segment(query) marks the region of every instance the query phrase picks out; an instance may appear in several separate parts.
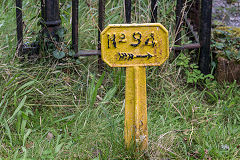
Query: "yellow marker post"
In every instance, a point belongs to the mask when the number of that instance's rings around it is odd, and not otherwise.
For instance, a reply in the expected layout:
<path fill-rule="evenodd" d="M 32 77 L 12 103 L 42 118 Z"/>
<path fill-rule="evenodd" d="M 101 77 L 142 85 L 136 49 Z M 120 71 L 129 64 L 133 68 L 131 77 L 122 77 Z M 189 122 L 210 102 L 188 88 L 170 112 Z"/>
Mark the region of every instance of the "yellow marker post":
<path fill-rule="evenodd" d="M 145 67 L 127 67 L 126 70 L 126 81 L 125 102 L 125 142 L 128 147 L 130 146 L 131 142 L 135 142 L 133 141 L 134 139 L 136 143 L 137 141 L 137 146 L 140 146 L 142 150 L 143 149 L 147 148 L 148 135 L 147 124 L 147 109 L 146 88 L 146 74 Z"/>
<path fill-rule="evenodd" d="M 101 50 L 102 58 L 109 66 L 114 67 L 126 67 L 126 80 L 125 103 L 125 127 L 124 131 L 125 143 L 128 148 L 131 144 L 132 141 L 135 144 L 142 150 L 147 149 L 148 143 L 147 115 L 147 106 L 146 83 L 146 75 L 145 66 L 158 66 L 165 62 L 169 56 L 169 52 L 168 31 L 160 24 L 155 23 L 153 24 L 129 24 L 109 25 L 101 34 Z"/>

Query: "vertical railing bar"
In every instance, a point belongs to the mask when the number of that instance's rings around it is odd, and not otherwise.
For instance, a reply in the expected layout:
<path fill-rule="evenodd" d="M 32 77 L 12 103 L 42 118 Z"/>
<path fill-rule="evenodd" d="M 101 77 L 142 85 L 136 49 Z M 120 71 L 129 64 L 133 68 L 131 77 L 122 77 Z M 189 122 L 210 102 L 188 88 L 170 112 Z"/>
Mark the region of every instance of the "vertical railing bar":
<path fill-rule="evenodd" d="M 58 34 L 58 32 L 61 27 L 60 9 L 59 4 L 59 0 L 43 0 L 42 8 L 42 12 L 44 13 L 42 17 L 43 18 L 42 21 L 42 34 L 44 38 L 47 38 L 51 41 L 44 41 L 44 50 L 48 50 L 51 43 L 57 50 L 58 46 L 56 42 L 58 42 L 62 41 L 62 36 Z"/>
<path fill-rule="evenodd" d="M 79 35 L 78 30 L 78 12 L 79 0 L 72 0 L 72 48 L 76 54 L 78 51 L 78 33 Z"/>
<path fill-rule="evenodd" d="M 100 40 L 101 32 L 102 32 L 104 28 L 105 14 L 105 0 L 99 0 L 98 17 L 98 50 L 101 50 L 101 38 Z M 103 67 L 103 63 L 100 55 L 98 58 L 98 68 L 100 72 L 102 71 Z"/>
<path fill-rule="evenodd" d="M 210 72 L 210 52 L 211 34 L 211 27 L 212 21 L 211 23 L 212 13 L 212 0 L 202 0 L 201 3 L 201 9 L 200 28 L 200 34 L 199 36 L 201 48 L 200 49 L 199 63 L 199 67 L 202 73 L 205 74 L 209 74 Z"/>
<path fill-rule="evenodd" d="M 181 38 L 182 34 L 181 33 L 181 29 L 183 17 L 182 18 L 183 14 L 183 10 L 182 12 L 183 6 L 183 0 L 177 0 L 176 9 L 175 14 L 176 12 L 176 27 L 175 31 L 176 35 L 175 42 L 174 44 L 178 46 L 181 46 Z M 180 53 L 182 51 L 175 51 L 175 57 L 177 57 Z"/>
<path fill-rule="evenodd" d="M 45 8 L 44 10 L 45 6 L 45 1 L 43 0 L 41 0 L 41 11 L 42 23 L 44 21 L 45 17 Z"/>
<path fill-rule="evenodd" d="M 131 0 L 125 0 L 125 19 L 126 23 L 131 23 Z"/>
<path fill-rule="evenodd" d="M 46 29 L 44 28 L 46 28 L 45 23 L 45 0 L 41 0 L 41 20 L 40 18 L 41 25 L 41 32 L 43 38 L 44 36 L 44 34 Z"/>
<path fill-rule="evenodd" d="M 157 21 L 157 8 L 158 10 L 157 4 L 157 0 L 151 0 L 151 23 L 156 23 Z"/>
<path fill-rule="evenodd" d="M 198 13 L 200 13 L 200 0 L 196 0 L 195 5 L 195 16 L 194 14 L 195 18 L 195 23 L 194 21 L 195 25 L 195 29 L 199 35 L 199 19 L 200 17 Z"/>
<path fill-rule="evenodd" d="M 105 14 L 105 0 L 99 0 L 99 9 L 98 13 L 99 11 L 98 24 L 98 49 L 101 49 L 100 35 L 104 28 Z"/>
<path fill-rule="evenodd" d="M 16 15 L 17 31 L 17 55 L 20 57 L 22 53 L 23 45 L 23 26 L 22 11 L 22 0 L 16 0 Z"/>

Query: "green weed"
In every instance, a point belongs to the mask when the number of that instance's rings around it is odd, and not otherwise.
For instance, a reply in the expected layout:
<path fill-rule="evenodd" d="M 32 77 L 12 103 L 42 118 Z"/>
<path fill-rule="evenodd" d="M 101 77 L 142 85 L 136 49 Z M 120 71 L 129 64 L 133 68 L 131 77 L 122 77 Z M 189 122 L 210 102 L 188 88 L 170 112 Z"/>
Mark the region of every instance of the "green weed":
<path fill-rule="evenodd" d="M 45 57 L 35 63 L 21 62 L 15 57 L 16 46 L 15 1 L 11 0 L 2 0 L 0 8 L 0 96 L 0 159 L 102 159 L 186 159 L 240 159 L 239 145 L 240 137 L 239 123 L 240 107 L 239 103 L 240 91 L 239 86 L 235 83 L 221 85 L 211 79 L 204 77 L 196 71 L 196 65 L 192 65 L 187 57 L 180 56 L 178 60 L 166 63 L 160 67 L 147 67 L 148 112 L 149 147 L 146 153 L 136 153 L 134 149 L 127 151 L 124 145 L 124 101 L 125 79 L 125 68 L 110 68 L 105 66 L 104 74 L 97 73 L 97 57 L 83 57 L 74 62 L 70 59 L 63 61 L 50 60 Z M 97 1 L 79 1 L 80 40 L 79 49 L 96 49 L 97 43 Z M 34 42 L 40 29 L 37 23 L 40 14 L 40 2 L 29 0 L 24 2 L 24 12 L 25 30 L 24 42 Z M 175 5 L 172 1 L 160 0 L 158 6 L 159 21 L 168 28 L 170 35 L 170 44 L 173 44 L 174 36 L 173 32 L 175 23 L 174 14 Z M 106 26 L 110 23 L 124 23 L 124 0 L 115 1 L 107 1 L 106 8 Z M 150 22 L 150 1 L 143 0 L 132 3 L 133 10 L 132 21 L 137 23 Z M 67 31 L 64 37 L 64 44 L 70 44 L 71 30 L 70 20 L 71 16 L 71 1 L 60 1 L 62 25 Z M 198 83 L 205 79 L 204 89 L 200 91 L 187 83 Z M 188 71 L 191 75 L 184 75 Z"/>

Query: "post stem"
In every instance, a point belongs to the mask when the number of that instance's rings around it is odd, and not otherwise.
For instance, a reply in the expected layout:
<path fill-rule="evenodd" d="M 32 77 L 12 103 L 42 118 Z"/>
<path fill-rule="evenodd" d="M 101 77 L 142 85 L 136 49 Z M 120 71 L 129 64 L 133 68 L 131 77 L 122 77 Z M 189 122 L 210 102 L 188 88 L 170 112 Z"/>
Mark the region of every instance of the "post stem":
<path fill-rule="evenodd" d="M 128 149 L 132 145 L 136 145 L 137 149 L 144 150 L 146 150 L 148 145 L 148 139 L 147 118 L 147 114 L 146 83 L 146 71 L 145 67 L 127 67 L 126 72 L 126 78 L 125 107 L 125 143 Z"/>

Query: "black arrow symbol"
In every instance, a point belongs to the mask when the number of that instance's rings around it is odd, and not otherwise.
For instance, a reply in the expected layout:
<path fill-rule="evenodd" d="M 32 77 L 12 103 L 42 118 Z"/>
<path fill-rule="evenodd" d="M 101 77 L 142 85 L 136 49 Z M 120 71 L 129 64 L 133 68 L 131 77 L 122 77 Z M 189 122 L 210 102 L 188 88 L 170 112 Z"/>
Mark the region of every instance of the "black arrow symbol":
<path fill-rule="evenodd" d="M 136 58 L 145 58 L 149 59 L 153 57 L 154 56 L 149 53 L 146 54 L 148 55 L 136 55 Z"/>
<path fill-rule="evenodd" d="M 145 58 L 149 59 L 153 57 L 153 55 L 152 55 L 149 53 L 148 53 L 145 55 L 135 55 L 131 53 L 118 53 L 119 57 L 119 60 L 133 60 L 135 58 Z"/>

